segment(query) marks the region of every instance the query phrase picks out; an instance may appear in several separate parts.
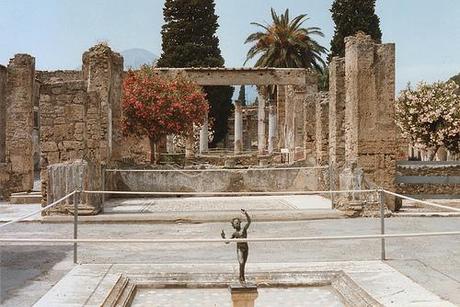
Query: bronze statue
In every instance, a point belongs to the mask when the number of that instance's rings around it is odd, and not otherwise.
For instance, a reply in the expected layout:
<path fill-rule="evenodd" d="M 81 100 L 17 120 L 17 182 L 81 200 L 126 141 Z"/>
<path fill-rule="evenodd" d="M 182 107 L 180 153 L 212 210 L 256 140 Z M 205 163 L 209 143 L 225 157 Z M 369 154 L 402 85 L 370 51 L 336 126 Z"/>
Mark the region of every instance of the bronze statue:
<path fill-rule="evenodd" d="M 245 266 L 247 261 L 248 255 L 248 246 L 247 242 L 237 242 L 237 253 L 239 265 L 239 277 L 240 283 L 245 283 Z M 235 231 L 232 235 L 231 239 L 247 238 L 247 230 L 251 223 L 251 219 L 248 213 L 243 209 L 240 211 L 246 216 L 247 222 L 242 231 L 241 230 L 241 218 L 234 218 L 231 223 Z M 224 240 L 225 238 L 225 233 L 222 229 L 221 235 Z M 227 245 L 230 242 L 226 242 Z"/>

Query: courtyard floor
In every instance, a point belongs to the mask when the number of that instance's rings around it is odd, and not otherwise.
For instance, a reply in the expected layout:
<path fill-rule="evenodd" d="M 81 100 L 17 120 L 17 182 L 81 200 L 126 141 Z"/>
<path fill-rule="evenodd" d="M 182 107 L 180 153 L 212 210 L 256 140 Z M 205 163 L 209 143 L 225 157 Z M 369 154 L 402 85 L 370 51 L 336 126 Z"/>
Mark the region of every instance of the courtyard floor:
<path fill-rule="evenodd" d="M 74 267 L 72 260 L 72 244 L 5 244 L 0 246 L 0 293 L 2 306 L 29 306 L 33 304 Z M 439 296 L 455 304 L 460 304 L 460 236 L 450 236 L 448 237 L 427 237 L 419 238 L 387 239 L 387 264 Z M 199 243 L 195 244 L 125 244 L 121 245 L 107 244 L 80 244 L 78 250 L 79 262 L 86 264 L 123 263 L 177 264 L 236 263 L 235 247 L 231 245 Z M 248 267 L 256 263 L 299 263 L 323 261 L 349 261 L 378 260 L 380 255 L 380 240 L 347 240 L 345 241 L 277 242 L 251 243 Z M 229 222 L 192 224 L 179 222 L 170 224 L 137 223 L 83 224 L 79 226 L 79 238 L 219 238 L 222 229 L 231 234 L 231 226 Z M 374 234 L 379 233 L 379 220 L 371 218 L 338 219 L 280 222 L 259 222 L 256 217 L 249 230 L 249 237 L 275 237 Z M 385 220 L 387 233 L 457 231 L 460 224 L 460 217 L 396 217 Z M 71 223 L 29 223 L 14 224 L 0 232 L 1 238 L 71 238 L 73 227 Z"/>

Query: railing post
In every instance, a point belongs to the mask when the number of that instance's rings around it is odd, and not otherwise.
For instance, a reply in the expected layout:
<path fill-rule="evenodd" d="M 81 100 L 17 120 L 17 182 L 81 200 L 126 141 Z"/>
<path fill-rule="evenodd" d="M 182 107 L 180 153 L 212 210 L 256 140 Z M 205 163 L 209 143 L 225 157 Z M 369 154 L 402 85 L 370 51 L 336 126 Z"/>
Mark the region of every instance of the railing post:
<path fill-rule="evenodd" d="M 380 218 L 381 234 L 384 235 L 385 233 L 385 224 L 384 220 L 385 216 L 384 196 L 384 192 L 383 189 L 379 189 L 379 200 L 380 214 Z M 385 238 L 381 238 L 381 259 L 383 262 L 386 258 L 385 243 Z"/>
<path fill-rule="evenodd" d="M 335 179 L 334 166 L 331 162 L 329 165 L 329 189 L 330 191 L 334 191 L 336 190 L 335 183 Z M 332 193 L 330 194 L 331 198 L 332 208 L 336 207 L 335 206 L 335 193 L 330 192 Z"/>
<path fill-rule="evenodd" d="M 73 238 L 76 240 L 78 237 L 78 203 L 79 201 L 77 195 L 80 192 L 76 190 L 73 196 L 74 210 L 74 229 Z M 73 258 L 74 264 L 77 264 L 77 242 L 74 242 L 73 247 Z"/>
<path fill-rule="evenodd" d="M 106 166 L 104 165 L 102 165 L 102 191 L 105 191 L 106 181 Z M 102 193 L 102 211 L 104 211 L 105 201 L 105 193 Z"/>

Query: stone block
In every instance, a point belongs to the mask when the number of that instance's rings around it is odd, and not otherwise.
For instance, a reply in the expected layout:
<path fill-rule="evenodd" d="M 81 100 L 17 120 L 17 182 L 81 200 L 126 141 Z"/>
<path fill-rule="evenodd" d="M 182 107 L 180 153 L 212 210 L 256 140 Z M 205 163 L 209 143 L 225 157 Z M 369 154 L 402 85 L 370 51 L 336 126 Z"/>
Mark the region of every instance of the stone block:
<path fill-rule="evenodd" d="M 46 153 L 47 152 L 54 152 L 58 150 L 58 146 L 57 146 L 56 142 L 48 141 L 49 142 L 45 142 L 41 143 L 41 151 Z"/>

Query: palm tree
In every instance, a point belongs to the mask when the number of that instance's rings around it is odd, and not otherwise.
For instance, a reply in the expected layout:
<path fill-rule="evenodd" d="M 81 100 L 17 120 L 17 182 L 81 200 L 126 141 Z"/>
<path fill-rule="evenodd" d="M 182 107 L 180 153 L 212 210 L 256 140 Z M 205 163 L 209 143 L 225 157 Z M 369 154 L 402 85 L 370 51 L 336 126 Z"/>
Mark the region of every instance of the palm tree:
<path fill-rule="evenodd" d="M 260 56 L 255 64 L 256 67 L 310 68 L 322 73 L 325 65 L 322 55 L 326 53 L 327 49 L 311 38 L 314 34 L 324 38 L 324 35 L 319 27 L 313 27 L 303 28 L 302 25 L 308 19 L 307 14 L 300 15 L 291 20 L 289 18 L 289 11 L 287 8 L 285 13 L 278 16 L 272 7 L 271 12 L 273 23 L 265 25 L 255 22 L 250 23 L 262 28 L 264 31 L 254 33 L 248 36 L 245 42 L 254 44 L 247 53 L 247 58 L 245 63 L 249 60 L 260 54 Z"/>

